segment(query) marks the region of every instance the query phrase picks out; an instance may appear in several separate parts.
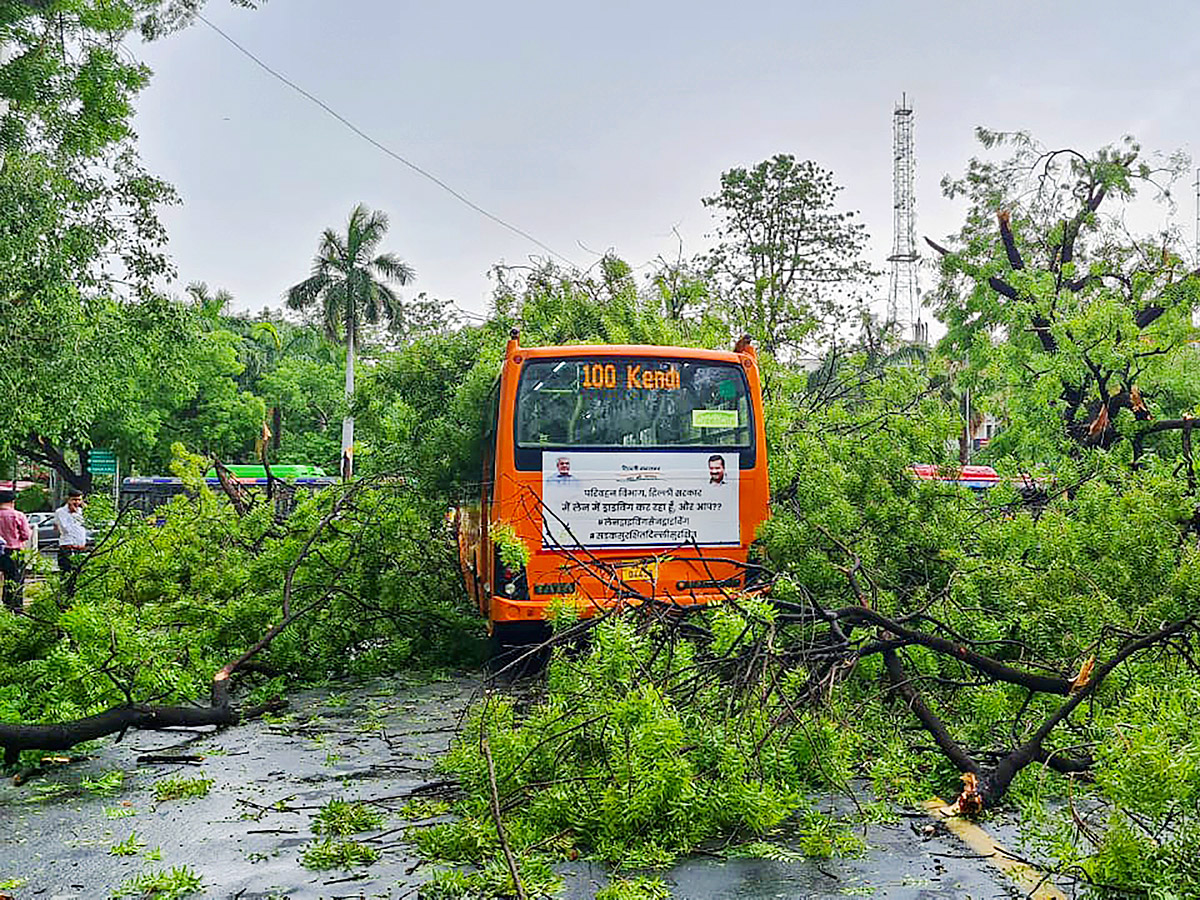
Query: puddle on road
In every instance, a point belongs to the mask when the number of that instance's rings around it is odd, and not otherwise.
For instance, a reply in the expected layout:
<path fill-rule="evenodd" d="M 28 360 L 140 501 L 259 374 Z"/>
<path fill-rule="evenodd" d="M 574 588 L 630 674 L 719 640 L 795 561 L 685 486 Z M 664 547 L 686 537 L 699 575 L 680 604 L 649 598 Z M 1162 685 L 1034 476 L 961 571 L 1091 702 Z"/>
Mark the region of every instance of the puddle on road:
<path fill-rule="evenodd" d="M 368 898 L 411 900 L 431 872 L 402 840 L 399 809 L 440 777 L 432 770 L 481 684 L 476 676 L 461 676 L 430 684 L 385 678 L 349 688 L 297 693 L 285 715 L 217 732 L 130 732 L 123 742 L 102 741 L 92 756 L 15 787 L 9 778 L 0 782 L 0 883 L 18 900 L 100 900 L 137 875 L 187 865 L 204 879 L 203 897 L 242 900 L 302 900 Z M 998 879 L 953 838 L 943 833 L 922 841 L 911 826 L 926 820 L 903 818 L 897 825 L 871 825 L 867 833 L 868 853 L 860 859 L 787 862 L 765 860 L 698 858 L 686 861 L 661 875 L 679 900 L 757 900 L 866 896 L 913 900 L 1014 897 L 1014 889 Z M 386 816 L 383 829 L 354 837 L 383 852 L 373 865 L 348 871 L 313 872 L 300 866 L 301 853 L 314 839 L 311 816 L 335 797 L 368 803 Z M 556 867 L 564 877 L 563 900 L 587 900 L 610 879 L 606 868 L 581 862 Z M 154 783 L 171 777 L 213 780 L 207 796 L 155 803 Z M 137 762 L 147 754 L 202 756 L 195 764 Z M 115 856 L 108 851 L 136 833 L 137 855 Z"/>

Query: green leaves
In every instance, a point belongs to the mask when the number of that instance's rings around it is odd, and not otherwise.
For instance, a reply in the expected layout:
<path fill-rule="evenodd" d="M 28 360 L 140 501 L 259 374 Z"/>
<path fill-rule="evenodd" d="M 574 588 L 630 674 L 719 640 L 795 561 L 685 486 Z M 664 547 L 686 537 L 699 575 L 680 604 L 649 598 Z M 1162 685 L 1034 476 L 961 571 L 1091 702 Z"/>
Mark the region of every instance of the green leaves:
<path fill-rule="evenodd" d="M 957 357 L 969 356 L 971 371 L 987 394 L 1034 399 L 1005 405 L 1013 430 L 1008 449 L 1020 447 L 1027 459 L 1049 459 L 1057 442 L 1106 448 L 1133 438 L 1151 417 L 1175 418 L 1199 398 L 1194 383 L 1180 396 L 1179 361 L 1191 357 L 1192 313 L 1200 304 L 1200 277 L 1181 266 L 1187 252 L 1176 233 L 1136 235 L 1127 230 L 1125 209 L 1142 189 L 1161 197 L 1187 167 L 1182 157 L 1140 159 L 1141 148 L 1128 137 L 1120 147 L 1105 147 L 1088 157 L 1074 150 L 1046 150 L 1027 135 L 980 134 L 986 148 L 1008 147 L 1014 155 L 1002 161 L 971 160 L 965 178 L 943 185 L 948 196 L 965 195 L 972 201 L 966 224 L 942 261 L 942 279 L 936 291 L 935 308 L 948 329 L 942 348 Z M 1044 415 L 1048 403 L 1056 404 L 1056 416 Z"/>
<path fill-rule="evenodd" d="M 336 798 L 326 803 L 313 818 L 312 829 L 314 833 L 338 836 L 345 836 L 381 828 L 384 820 L 382 815 L 364 804 Z"/>
<path fill-rule="evenodd" d="M 312 276 L 288 289 L 287 304 L 291 309 L 306 310 L 319 305 L 321 309 L 320 321 L 329 337 L 354 335 L 357 342 L 359 329 L 365 324 L 389 323 L 402 316 L 402 303 L 389 286 L 389 281 L 404 286 L 416 277 L 412 268 L 391 253 L 375 255 L 375 251 L 387 231 L 388 219 L 384 213 L 370 210 L 361 203 L 351 212 L 345 235 L 326 228 L 314 260 Z"/>
<path fill-rule="evenodd" d="M 486 733 L 495 765 L 506 831 L 516 851 L 567 840 L 552 853 L 589 852 L 622 866 L 663 865 L 709 837 L 743 828 L 758 835 L 774 827 L 802 804 L 795 787 L 802 778 L 821 779 L 819 774 L 807 769 L 801 777 L 793 766 L 791 747 L 772 725 L 778 708 L 731 711 L 727 694 L 718 683 L 697 682 L 695 648 L 683 641 L 667 658 L 655 649 L 661 636 L 638 627 L 632 617 L 612 617 L 592 630 L 593 645 L 583 654 L 557 655 L 550 665 L 546 698 L 517 717 L 513 701 L 499 696 L 477 707 L 463 736 L 455 744 L 443 767 L 461 780 L 468 795 L 458 809 L 463 819 L 421 830 L 416 836 L 422 851 L 442 858 L 486 862 L 497 848 L 488 815 L 488 787 L 479 756 L 479 734 Z M 742 632 L 748 622 L 733 623 L 733 612 L 723 612 L 730 631 Z M 700 684 L 686 702 L 675 691 Z"/>
<path fill-rule="evenodd" d="M 442 507 L 421 501 L 400 485 L 376 491 L 363 490 L 333 518 L 333 528 L 312 534 L 337 498 L 336 492 L 301 497 L 288 520 L 277 523 L 270 505 L 261 504 L 242 518 L 204 487 L 196 498 L 176 497 L 161 511 L 162 523 L 127 515 L 87 563 L 69 607 L 62 601 L 55 578 L 31 590 L 31 616 L 0 618 L 0 721 L 28 723 L 58 722 L 81 718 L 124 703 L 184 704 L 209 696 L 215 671 L 250 647 L 283 618 L 284 573 L 294 571 L 290 597 L 294 610 L 309 610 L 276 639 L 264 661 L 289 679 L 391 671 L 400 666 L 449 664 L 478 658 L 481 643 L 458 591 L 453 560 L 440 532 Z"/>
<path fill-rule="evenodd" d="M 772 354 L 816 344 L 861 312 L 859 291 L 875 274 L 862 257 L 868 236 L 852 212 L 838 211 L 835 204 L 841 188 L 834 183 L 833 174 L 810 161 L 797 162 L 791 155 L 779 154 L 749 169 L 735 168 L 722 173 L 720 192 L 701 201 L 717 215 L 717 247 L 700 261 L 718 295 L 715 309 L 737 334 L 752 334 L 757 344 Z"/>

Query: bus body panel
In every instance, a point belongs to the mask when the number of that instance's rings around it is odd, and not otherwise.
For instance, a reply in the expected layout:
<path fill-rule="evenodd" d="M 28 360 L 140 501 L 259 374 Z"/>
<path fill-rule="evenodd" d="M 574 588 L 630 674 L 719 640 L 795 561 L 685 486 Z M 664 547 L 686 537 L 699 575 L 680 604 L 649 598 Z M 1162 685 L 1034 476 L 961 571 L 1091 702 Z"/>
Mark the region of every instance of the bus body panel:
<path fill-rule="evenodd" d="M 573 605 L 583 617 L 625 602 L 644 602 L 649 598 L 683 606 L 714 603 L 747 587 L 747 550 L 768 513 L 768 475 L 760 380 L 754 351 L 735 352 L 643 345 L 593 345 L 523 348 L 510 341 L 498 383 L 494 436 L 485 451 L 481 499 L 456 510 L 459 557 L 467 589 L 492 627 L 498 623 L 543 620 L 553 605 Z M 518 469 L 515 424 L 518 386 L 524 367 L 538 360 L 575 360 L 588 358 L 694 362 L 735 366 L 744 374 L 752 422 L 752 466 L 737 472 L 738 538 L 737 545 L 605 546 L 544 546 L 542 511 L 544 471 Z M 517 589 L 510 595 L 500 588 L 508 576 L 489 532 L 499 523 L 511 528 L 530 552 Z M 571 446 L 570 452 L 614 454 L 614 458 L 631 459 L 648 452 L 708 455 L 711 448 L 599 448 Z"/>

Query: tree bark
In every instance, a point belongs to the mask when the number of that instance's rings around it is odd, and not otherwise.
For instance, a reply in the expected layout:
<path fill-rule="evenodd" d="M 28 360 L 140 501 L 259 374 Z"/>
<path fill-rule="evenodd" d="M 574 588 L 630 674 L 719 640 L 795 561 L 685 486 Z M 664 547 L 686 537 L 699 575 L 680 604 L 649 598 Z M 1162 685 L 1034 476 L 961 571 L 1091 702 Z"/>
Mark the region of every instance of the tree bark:
<path fill-rule="evenodd" d="M 124 704 L 85 718 L 62 723 L 35 725 L 0 723 L 0 747 L 4 747 L 4 765 L 14 766 L 21 750 L 67 750 L 79 743 L 130 729 L 155 730 L 177 727 L 227 726 L 259 716 L 268 711 L 281 708 L 285 703 L 278 699 L 240 712 L 231 702 L 228 677 L 223 670 L 214 679 L 210 705 L 206 707 L 158 706 L 139 704 Z"/>
<path fill-rule="evenodd" d="M 86 458 L 86 450 L 81 451 L 81 472 L 76 472 L 67 462 L 63 453 L 48 440 L 37 434 L 31 434 L 27 440 L 15 448 L 16 453 L 29 461 L 50 467 L 72 487 L 89 494 L 92 489 L 92 475 L 87 471 Z"/>

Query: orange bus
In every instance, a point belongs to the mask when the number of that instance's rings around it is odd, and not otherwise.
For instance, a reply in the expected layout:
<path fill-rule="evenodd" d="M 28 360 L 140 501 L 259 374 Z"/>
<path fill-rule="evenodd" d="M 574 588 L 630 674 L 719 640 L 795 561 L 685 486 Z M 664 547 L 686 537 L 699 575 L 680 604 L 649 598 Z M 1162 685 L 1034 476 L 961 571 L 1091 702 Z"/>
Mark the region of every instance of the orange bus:
<path fill-rule="evenodd" d="M 760 378 L 756 353 L 744 338 L 733 352 L 645 345 L 522 346 L 514 329 L 487 405 L 479 502 L 457 510 L 457 538 L 465 585 L 488 621 L 494 649 L 534 642 L 544 631 L 551 606 L 568 604 L 585 617 L 619 604 L 661 601 L 682 606 L 716 602 L 728 593 L 754 587 L 763 571 L 748 560 L 749 547 L 768 512 L 768 478 Z"/>

